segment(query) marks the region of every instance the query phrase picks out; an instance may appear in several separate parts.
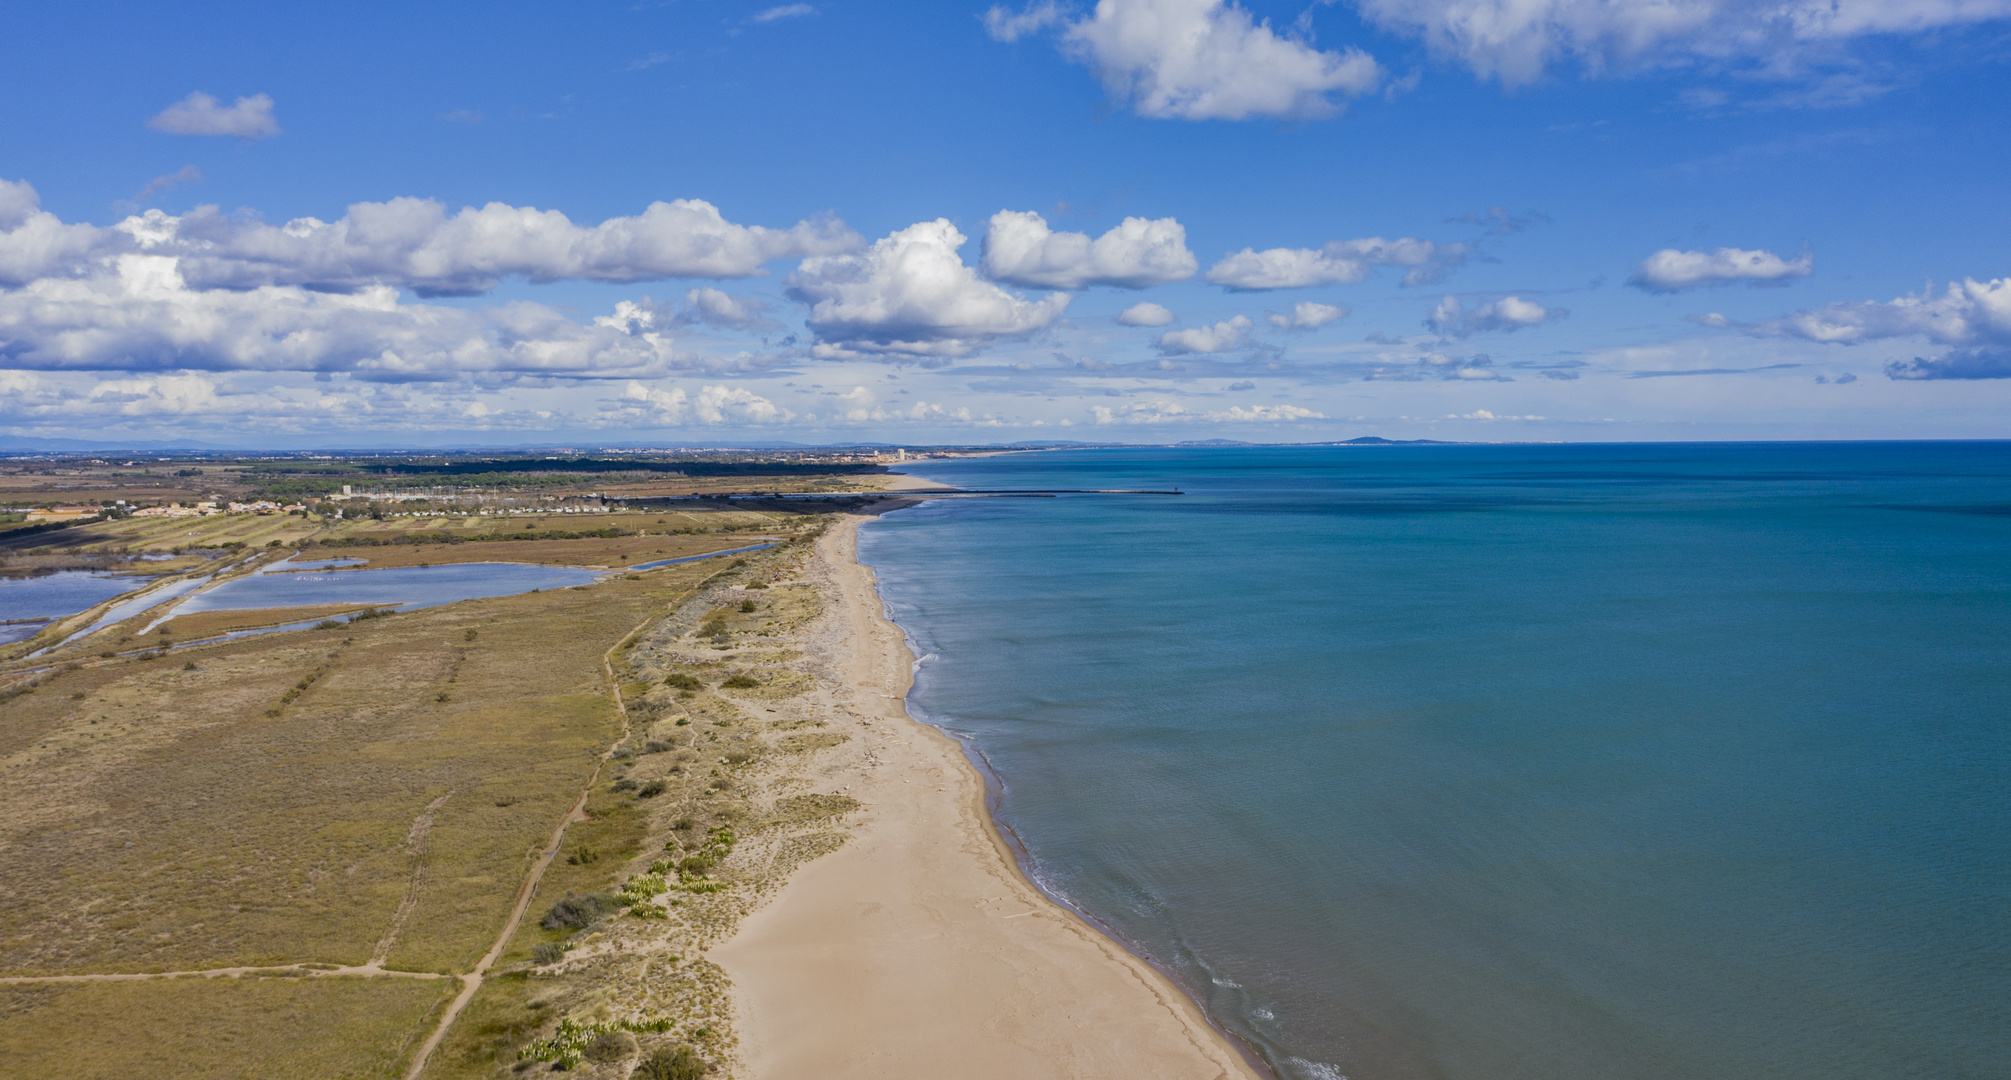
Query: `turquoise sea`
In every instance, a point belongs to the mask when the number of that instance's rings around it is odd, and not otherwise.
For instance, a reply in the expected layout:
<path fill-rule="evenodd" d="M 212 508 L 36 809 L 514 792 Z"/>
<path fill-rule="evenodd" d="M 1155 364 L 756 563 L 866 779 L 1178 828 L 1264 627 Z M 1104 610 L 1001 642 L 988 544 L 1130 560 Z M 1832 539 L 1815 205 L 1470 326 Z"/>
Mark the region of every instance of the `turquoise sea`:
<path fill-rule="evenodd" d="M 996 811 L 1043 885 L 1172 973 L 1283 1076 L 1323 1080 L 1549 1080 L 1978 1078 L 2011 1076 L 2011 444 L 1883 443 L 1144 449 L 1053 452 L 913 465 L 915 474 L 971 488 L 1181 488 L 1185 495 L 939 500 L 889 515 L 863 529 L 860 549 L 923 659 L 910 710 L 961 738 L 997 778 Z"/>

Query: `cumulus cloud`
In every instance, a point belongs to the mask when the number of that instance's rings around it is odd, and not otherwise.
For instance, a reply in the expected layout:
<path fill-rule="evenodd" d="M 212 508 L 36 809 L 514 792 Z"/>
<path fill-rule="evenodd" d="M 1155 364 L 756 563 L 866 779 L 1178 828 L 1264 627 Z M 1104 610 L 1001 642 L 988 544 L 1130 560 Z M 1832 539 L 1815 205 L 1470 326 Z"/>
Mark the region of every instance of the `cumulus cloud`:
<path fill-rule="evenodd" d="M 580 325 L 544 305 L 519 302 L 481 311 L 399 303 L 397 289 L 378 285 L 349 294 L 322 293 L 291 286 L 268 286 L 245 291 L 192 289 L 169 256 L 125 254 L 104 261 L 87 277 L 44 277 L 0 294 L 0 361 L 10 368 L 50 370 L 238 370 L 347 372 L 362 378 L 392 381 L 454 378 L 462 375 L 604 377 L 662 371 L 672 362 L 670 341 L 656 331 L 645 311 L 621 325 Z"/>
<path fill-rule="evenodd" d="M 1440 55 L 1456 58 L 1480 75 L 1514 85 L 1532 82 L 1559 59 L 1574 57 L 1593 73 L 1705 59 L 1756 59 L 1778 66 L 1800 49 L 1872 35 L 1920 33 L 2011 16 L 2010 0 L 1469 0 L 1353 0 L 1364 19 L 1383 28 L 1420 37 Z"/>
<path fill-rule="evenodd" d="M 1188 279 L 1198 270 L 1198 261 L 1186 247 L 1184 228 L 1173 217 L 1153 220 L 1131 216 L 1096 239 L 1077 232 L 1053 232 L 1040 213 L 1001 211 L 991 217 L 984 241 L 981 263 L 985 275 L 995 280 L 1030 287 L 1075 290 L 1098 284 L 1134 289 Z"/>
<path fill-rule="evenodd" d="M 183 277 L 194 287 L 246 289 L 269 285 L 300 285 L 323 291 L 349 291 L 386 283 L 426 295 L 477 295 L 513 275 L 544 283 L 564 279 L 629 282 L 679 277 L 738 278 L 757 274 L 766 260 L 856 250 L 861 239 L 837 220 L 802 222 L 785 230 L 729 223 L 714 206 L 701 200 L 656 201 L 637 216 L 612 218 L 594 226 L 575 225 L 561 212 L 493 203 L 451 214 L 438 201 L 405 197 L 379 203 L 356 203 L 335 223 L 300 217 L 280 226 L 226 218 L 213 207 L 200 207 L 176 218 L 155 210 L 117 225 L 136 249 L 181 256 Z"/>
<path fill-rule="evenodd" d="M 1240 292 L 1362 282 L 1375 266 L 1394 266 L 1408 269 L 1401 282 L 1406 285 L 1428 284 L 1440 280 L 1447 271 L 1462 264 L 1471 251 L 1470 244 L 1441 244 L 1407 237 L 1391 240 L 1375 237 L 1327 243 L 1321 249 L 1277 248 L 1258 251 L 1248 248 L 1221 259 L 1207 271 L 1207 281 Z"/>
<path fill-rule="evenodd" d="M 1897 380 L 1974 380 L 2011 378 L 2011 348 L 1973 348 L 1954 350 L 1941 357 L 1932 359 L 1916 357 L 1909 361 L 1892 361 L 1885 368 L 1888 377 Z"/>
<path fill-rule="evenodd" d="M 1143 301 L 1124 309 L 1115 316 L 1115 320 L 1122 325 L 1138 327 L 1155 327 L 1167 325 L 1175 321 L 1176 317 L 1170 310 L 1159 304 L 1147 301 Z"/>
<path fill-rule="evenodd" d="M 1744 282 L 1757 285 L 1779 283 L 1813 274 L 1813 256 L 1805 252 L 1791 261 L 1769 251 L 1721 247 L 1712 252 L 1665 249 L 1655 252 L 1639 264 L 1628 283 L 1649 292 L 1668 293 L 1699 287 Z"/>
<path fill-rule="evenodd" d="M 913 225 L 877 241 L 863 254 L 806 257 L 789 280 L 789 296 L 811 307 L 806 321 L 820 340 L 813 353 L 825 359 L 856 355 L 949 357 L 966 355 L 1000 338 L 1026 336 L 1049 326 L 1062 315 L 1072 297 L 1056 292 L 1039 301 L 1027 300 L 981 278 L 958 254 L 968 239 L 945 218 Z"/>
<path fill-rule="evenodd" d="M 118 248 L 125 237 L 108 238 L 104 231 L 88 225 L 63 223 L 54 215 L 40 210 L 38 192 L 27 181 L 11 182 L 0 180 L 0 286 L 24 284 L 42 277 L 85 273 L 96 258 L 111 248 Z"/>
<path fill-rule="evenodd" d="M 1238 316 L 1206 326 L 1166 332 L 1159 337 L 1157 345 L 1162 351 L 1171 354 L 1220 353 L 1245 348 L 1249 343 L 1247 333 L 1254 324 L 1247 316 Z"/>
<path fill-rule="evenodd" d="M 2011 277 L 1978 282 L 1972 278 L 1949 284 L 1939 296 L 1932 291 L 1885 302 L 1844 302 L 1802 312 L 1747 328 L 1760 336 L 1785 336 L 1832 344 L 1853 344 L 1882 339 L 1917 336 L 1950 346 L 2011 345 Z M 1711 325 L 1730 325 L 1729 320 Z"/>
<path fill-rule="evenodd" d="M 1280 35 L 1238 5 L 1220 0 L 1101 0 L 1089 15 L 1074 19 L 1055 3 L 1040 0 L 1019 11 L 994 6 L 983 18 L 993 38 L 1006 42 L 1049 28 L 1057 30 L 1064 53 L 1091 68 L 1113 96 L 1127 100 L 1140 115 L 1157 118 L 1196 120 L 1318 116 L 1338 111 L 1332 95 L 1359 96 L 1375 90 L 1384 74 L 1374 59 L 1356 48 L 1324 52 L 1302 41 Z"/>
<path fill-rule="evenodd" d="M 1289 314 L 1267 313 L 1267 321 L 1276 328 L 1282 331 L 1311 330 L 1343 318 L 1351 312 L 1345 305 L 1331 305 L 1304 301 L 1297 303 Z"/>
<path fill-rule="evenodd" d="M 170 134 L 206 136 L 233 136 L 253 141 L 282 133 L 273 114 L 274 101 L 266 94 L 238 98 L 232 106 L 224 107 L 216 98 L 198 91 L 169 106 L 147 122 L 149 127 Z"/>
<path fill-rule="evenodd" d="M 1536 303 L 1512 296 L 1490 302 L 1467 311 L 1456 296 L 1447 295 L 1425 320 L 1426 327 L 1443 336 L 1461 338 L 1484 332 L 1509 332 L 1539 325 L 1565 316 L 1568 312 L 1560 308 L 1546 308 Z"/>

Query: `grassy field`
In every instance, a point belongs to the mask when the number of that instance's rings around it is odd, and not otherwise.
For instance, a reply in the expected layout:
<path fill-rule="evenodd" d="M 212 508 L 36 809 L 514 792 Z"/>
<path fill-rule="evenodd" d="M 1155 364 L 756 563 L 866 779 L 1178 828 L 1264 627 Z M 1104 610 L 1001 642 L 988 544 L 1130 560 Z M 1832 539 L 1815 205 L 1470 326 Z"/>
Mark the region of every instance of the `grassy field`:
<path fill-rule="evenodd" d="M 132 633 L 152 611 L 52 655 L 37 674 L 15 662 L 0 715 L 0 977 L 169 972 L 301 964 L 465 973 L 496 939 L 527 871 L 625 726 L 633 737 L 596 783 L 498 968 L 431 1062 L 427 1076 L 502 1076 L 567 1022 L 622 1025 L 579 1067 L 592 1077 L 654 1046 L 688 1045 L 730 1069 L 733 1042 L 724 976 L 693 956 L 801 861 L 838 846 L 834 821 L 850 808 L 797 798 L 796 768 L 841 739 L 792 704 L 819 685 L 794 641 L 822 608 L 817 589 L 797 578 L 808 549 L 798 542 L 754 555 L 609 576 L 596 585 L 478 601 L 164 652 Z M 42 1076 L 392 1076 L 424 1036 L 452 988 L 446 979 L 258 977 L 0 985 L 0 1071 Z M 670 533 L 674 517 L 622 515 L 650 535 L 310 549 L 310 557 L 357 554 L 392 563 L 484 561 L 501 548 L 526 561 L 608 566 L 741 545 L 746 535 L 797 536 L 812 519 L 724 510 L 699 532 Z M 707 863 L 629 913 L 554 928 L 540 923 L 558 898 L 615 893 L 661 858 Z M 319 611 L 199 613 L 166 624 L 172 641 L 266 620 L 319 618 Z M 318 534 L 387 539 L 404 523 L 366 520 Z M 89 526 L 104 545 L 136 543 L 130 521 Z M 617 711 L 604 656 L 630 707 Z M 257 528 L 289 527 L 282 518 L 249 519 Z M 556 965 L 537 948 L 565 950 Z"/>
<path fill-rule="evenodd" d="M 393 1076 L 451 989 L 445 980 L 296 978 L 192 978 L 158 981 L 0 987 L 0 1059 L 8 1076 L 81 1080 L 130 1080 L 141 1077 L 200 1077 L 211 1080 L 362 1080 Z"/>

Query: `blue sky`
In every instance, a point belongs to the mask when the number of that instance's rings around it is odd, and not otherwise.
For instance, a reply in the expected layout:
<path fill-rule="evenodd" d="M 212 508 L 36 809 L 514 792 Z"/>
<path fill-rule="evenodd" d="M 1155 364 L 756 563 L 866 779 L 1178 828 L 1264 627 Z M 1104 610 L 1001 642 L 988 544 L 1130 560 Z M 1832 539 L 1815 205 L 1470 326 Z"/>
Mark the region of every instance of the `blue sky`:
<path fill-rule="evenodd" d="M 2011 209 L 2006 196 L 2011 0 L 1514 0 L 1352 0 L 1316 5 L 1186 0 L 918 5 L 677 0 L 672 3 L 391 7 L 49 5 L 10 14 L 0 71 L 0 432 L 20 436 L 161 439 L 276 446 L 395 444 L 1316 440 L 1360 435 L 1480 439 L 2004 437 L 2011 394 Z"/>

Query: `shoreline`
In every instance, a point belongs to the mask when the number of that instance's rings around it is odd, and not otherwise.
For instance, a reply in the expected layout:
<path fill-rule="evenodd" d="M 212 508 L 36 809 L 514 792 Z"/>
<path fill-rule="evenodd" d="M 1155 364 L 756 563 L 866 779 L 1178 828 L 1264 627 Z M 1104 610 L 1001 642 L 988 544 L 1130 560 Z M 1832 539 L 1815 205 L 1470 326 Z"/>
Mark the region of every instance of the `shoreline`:
<path fill-rule="evenodd" d="M 755 1078 L 956 1076 L 1010 1080 L 1032 1075 L 1269 1080 L 1267 1071 L 1210 1020 L 1185 989 L 1110 933 L 1035 886 L 989 812 L 989 778 L 963 744 L 906 712 L 915 659 L 903 630 L 886 619 L 871 569 L 856 561 L 857 517 L 849 517 L 818 542 L 817 561 L 833 618 L 843 626 L 826 660 L 841 678 L 855 751 L 825 769 L 823 779 L 858 797 L 866 809 L 845 846 L 799 869 L 784 888 L 709 955 L 731 975 L 743 1062 Z M 894 498 L 873 508 L 874 515 L 909 504 Z"/>

